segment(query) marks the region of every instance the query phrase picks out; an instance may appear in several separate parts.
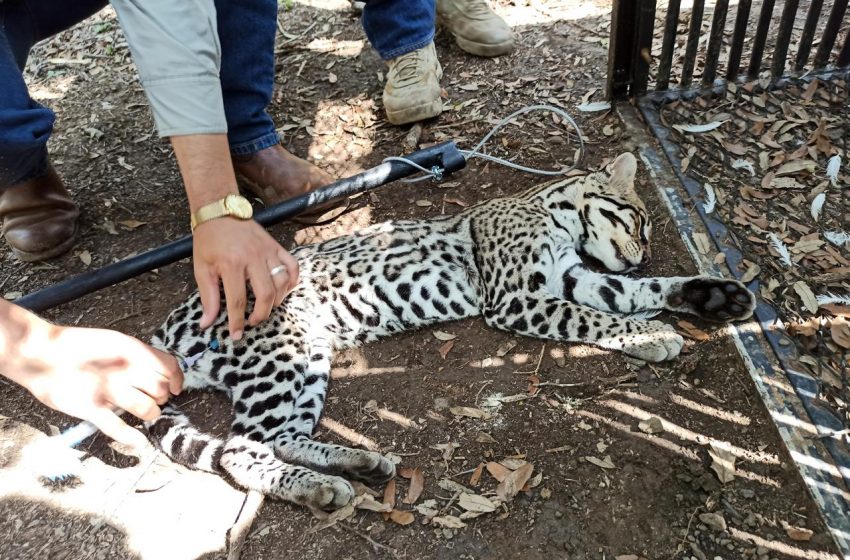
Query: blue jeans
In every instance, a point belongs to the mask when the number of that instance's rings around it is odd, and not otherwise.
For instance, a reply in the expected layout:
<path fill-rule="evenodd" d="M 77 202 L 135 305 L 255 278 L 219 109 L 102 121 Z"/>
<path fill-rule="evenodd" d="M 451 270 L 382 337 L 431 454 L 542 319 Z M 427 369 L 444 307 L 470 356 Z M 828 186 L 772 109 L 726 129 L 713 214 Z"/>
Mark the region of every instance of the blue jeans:
<path fill-rule="evenodd" d="M 0 0 L 0 189 L 42 175 L 47 167 L 47 141 L 52 131 L 55 117 L 52 111 L 31 99 L 22 75 L 30 49 L 37 42 L 69 28 L 106 6 L 107 0 Z M 230 147 L 233 154 L 246 155 L 280 143 L 274 124 L 266 109 L 273 93 L 274 77 L 274 46 L 278 0 L 215 0 L 222 56 L 220 74 Z M 390 59 L 425 46 L 433 40 L 435 20 L 435 0 L 370 0 L 364 9 L 363 25 L 370 42 L 384 59 Z"/>
<path fill-rule="evenodd" d="M 426 46 L 433 41 L 436 21 L 436 0 L 366 0 L 362 18 L 363 27 L 368 39 L 383 60 L 391 59 Z"/>

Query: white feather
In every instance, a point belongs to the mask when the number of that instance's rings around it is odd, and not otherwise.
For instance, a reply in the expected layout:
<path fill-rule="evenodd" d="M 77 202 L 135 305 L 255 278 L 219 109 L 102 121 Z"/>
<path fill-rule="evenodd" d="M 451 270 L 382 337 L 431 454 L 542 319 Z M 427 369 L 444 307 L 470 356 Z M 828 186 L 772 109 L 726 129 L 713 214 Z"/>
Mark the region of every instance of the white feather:
<path fill-rule="evenodd" d="M 850 233 L 843 231 L 825 231 L 824 236 L 830 243 L 836 246 L 842 246 L 850 240 Z"/>
<path fill-rule="evenodd" d="M 774 233 L 770 233 L 769 236 L 772 244 L 776 250 L 779 254 L 784 264 L 788 267 L 793 267 L 793 262 L 791 258 L 790 252 L 788 248 L 782 240 L 777 237 Z"/>
<path fill-rule="evenodd" d="M 583 103 L 577 106 L 577 110 L 584 112 L 593 112 L 606 111 L 611 109 L 611 104 L 607 101 L 601 101 L 595 102 Z"/>
<path fill-rule="evenodd" d="M 831 157 L 828 161 L 826 174 L 828 179 L 830 180 L 833 186 L 835 186 L 837 181 L 838 174 L 841 166 L 841 156 L 837 154 Z"/>
<path fill-rule="evenodd" d="M 650 319 L 660 314 L 662 310 L 645 310 L 647 311 L 638 312 L 626 315 L 627 318 L 638 321 Z"/>
<path fill-rule="evenodd" d="M 850 306 L 850 296 L 847 295 L 841 296 L 836 295 L 832 293 L 828 293 L 815 296 L 819 305 L 836 304 Z"/>
<path fill-rule="evenodd" d="M 749 172 L 751 176 L 755 176 L 756 174 L 755 170 L 751 161 L 739 158 L 734 160 L 733 160 L 731 164 L 733 169 L 745 169 Z"/>
<path fill-rule="evenodd" d="M 714 130 L 722 125 L 725 121 L 713 121 L 708 123 L 702 124 L 680 125 L 674 125 L 673 127 L 681 132 L 696 133 L 702 133 Z"/>
<path fill-rule="evenodd" d="M 709 184 L 705 182 L 704 187 L 706 193 L 705 200 L 703 207 L 706 214 L 710 214 L 714 211 L 716 204 L 716 195 L 713 187 Z"/>
<path fill-rule="evenodd" d="M 813 200 L 810 207 L 810 211 L 811 215 L 815 222 L 819 221 L 822 209 L 826 200 L 826 193 L 819 193 Z"/>

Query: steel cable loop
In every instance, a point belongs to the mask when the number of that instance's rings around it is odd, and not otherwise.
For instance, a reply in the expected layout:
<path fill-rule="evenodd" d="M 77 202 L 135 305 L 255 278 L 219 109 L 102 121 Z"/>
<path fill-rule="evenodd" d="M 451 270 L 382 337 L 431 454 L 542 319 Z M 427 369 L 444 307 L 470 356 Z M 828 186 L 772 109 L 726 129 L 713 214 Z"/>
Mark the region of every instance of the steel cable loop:
<path fill-rule="evenodd" d="M 585 155 L 585 145 L 582 131 L 578 124 L 564 109 L 551 105 L 530 105 L 516 111 L 501 120 L 470 150 L 459 150 L 467 161 L 478 158 L 493 162 L 510 168 L 529 173 L 547 176 L 558 176 L 567 174 L 576 168 Z M 491 137 L 517 117 L 535 111 L 546 111 L 556 114 L 569 123 L 576 133 L 579 143 L 579 152 L 577 157 L 570 167 L 557 170 L 548 170 L 529 167 L 518 163 L 481 152 L 482 148 Z M 401 156 L 394 156 L 383 159 L 383 162 L 398 162 L 405 163 L 423 172 L 422 176 L 401 180 L 407 183 L 413 183 L 433 178 L 438 181 L 442 181 L 442 170 L 436 166 L 429 170 Z"/>

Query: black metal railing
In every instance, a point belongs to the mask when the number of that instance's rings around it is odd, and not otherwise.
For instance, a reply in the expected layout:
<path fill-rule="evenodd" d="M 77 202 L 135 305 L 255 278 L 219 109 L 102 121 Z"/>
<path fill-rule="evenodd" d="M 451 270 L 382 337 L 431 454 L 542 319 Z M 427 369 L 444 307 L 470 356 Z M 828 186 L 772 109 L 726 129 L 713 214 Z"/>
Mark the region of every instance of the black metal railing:
<path fill-rule="evenodd" d="M 676 57 L 679 35 L 679 23 L 682 13 L 680 0 L 668 0 L 663 18 L 663 31 L 659 44 L 653 42 L 658 4 L 657 0 L 614 0 L 611 25 L 607 93 L 610 98 L 646 94 L 654 74 L 654 91 L 675 93 L 710 88 L 724 81 L 751 80 L 759 78 L 764 70 L 769 70 L 770 79 L 777 81 L 788 75 L 846 69 L 850 63 L 850 26 L 844 21 L 849 0 L 834 0 L 825 13 L 823 0 L 786 0 L 778 5 L 775 0 L 740 0 L 734 6 L 734 23 L 731 27 L 730 0 L 692 0 L 683 55 Z M 796 53 L 791 53 L 794 25 L 808 4 L 800 39 L 794 42 Z M 701 41 L 705 34 L 704 21 L 710 12 L 711 18 L 706 47 L 702 48 Z M 836 43 L 843 34 L 840 50 L 833 56 Z M 728 55 L 721 61 L 724 45 L 728 45 Z M 817 38 L 817 49 L 812 59 L 811 54 Z M 660 51 L 656 57 L 652 52 L 659 47 Z"/>

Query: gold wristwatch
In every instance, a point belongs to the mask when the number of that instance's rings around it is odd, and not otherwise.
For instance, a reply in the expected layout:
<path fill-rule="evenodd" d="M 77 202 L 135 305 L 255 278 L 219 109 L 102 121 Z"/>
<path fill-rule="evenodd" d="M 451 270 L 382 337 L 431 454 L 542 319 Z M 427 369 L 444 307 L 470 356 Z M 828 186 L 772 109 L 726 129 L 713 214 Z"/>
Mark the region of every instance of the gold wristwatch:
<path fill-rule="evenodd" d="M 204 206 L 199 209 L 191 215 L 191 229 L 194 230 L 199 225 L 205 222 L 221 217 L 228 216 L 243 220 L 251 219 L 253 215 L 253 208 L 248 200 L 242 196 L 237 194 L 230 194 L 224 198 Z"/>

